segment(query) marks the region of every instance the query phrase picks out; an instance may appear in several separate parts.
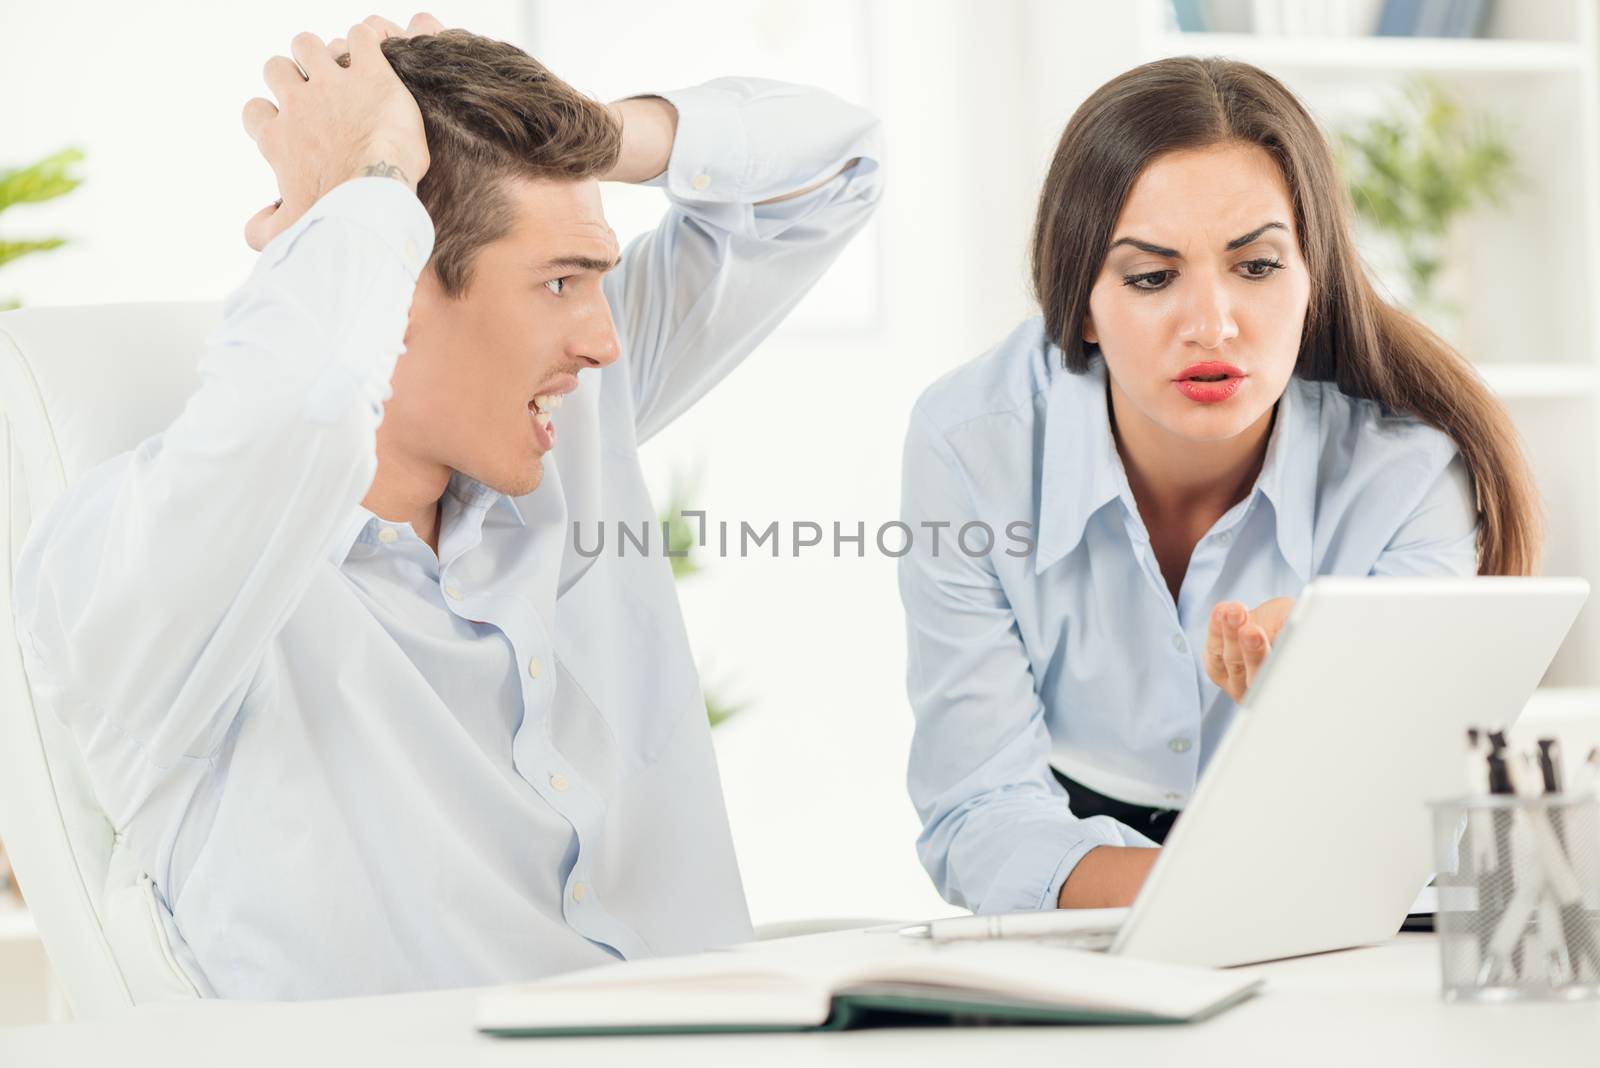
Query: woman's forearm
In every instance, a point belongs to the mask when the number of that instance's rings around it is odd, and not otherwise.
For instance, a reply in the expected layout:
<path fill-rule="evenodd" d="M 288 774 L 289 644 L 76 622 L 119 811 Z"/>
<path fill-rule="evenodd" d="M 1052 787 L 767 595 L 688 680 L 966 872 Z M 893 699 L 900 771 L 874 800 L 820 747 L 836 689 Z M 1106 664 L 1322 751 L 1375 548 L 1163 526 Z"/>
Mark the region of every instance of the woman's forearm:
<path fill-rule="evenodd" d="M 1130 906 L 1161 851 L 1154 848 L 1102 846 L 1092 850 L 1081 859 L 1063 885 L 1058 898 L 1058 908 L 1099 908 Z"/>

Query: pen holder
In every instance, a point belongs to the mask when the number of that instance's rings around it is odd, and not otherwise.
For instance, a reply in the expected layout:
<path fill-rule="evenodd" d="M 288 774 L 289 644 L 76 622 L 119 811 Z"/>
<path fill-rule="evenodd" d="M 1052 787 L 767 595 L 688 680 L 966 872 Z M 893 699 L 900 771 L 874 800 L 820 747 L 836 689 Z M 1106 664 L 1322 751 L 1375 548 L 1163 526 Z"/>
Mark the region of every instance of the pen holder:
<path fill-rule="evenodd" d="M 1440 945 L 1442 992 L 1446 1000 L 1574 999 L 1600 996 L 1600 803 L 1591 795 L 1551 794 L 1537 797 L 1493 796 L 1462 798 L 1433 804 L 1438 900 L 1436 928 Z"/>

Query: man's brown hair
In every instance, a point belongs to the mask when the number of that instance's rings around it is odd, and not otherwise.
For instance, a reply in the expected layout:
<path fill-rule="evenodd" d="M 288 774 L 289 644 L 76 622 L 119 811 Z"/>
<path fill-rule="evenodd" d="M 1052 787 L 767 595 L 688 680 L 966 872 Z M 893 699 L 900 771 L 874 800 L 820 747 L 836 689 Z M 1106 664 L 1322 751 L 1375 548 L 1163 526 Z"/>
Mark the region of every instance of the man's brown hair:
<path fill-rule="evenodd" d="M 501 183 L 508 177 L 567 180 L 601 176 L 615 165 L 621 146 L 621 129 L 609 109 L 554 76 L 544 65 L 514 46 L 458 29 L 431 35 L 386 38 L 381 47 L 394 72 L 415 99 L 422 115 L 431 163 L 419 184 L 418 196 L 434 223 L 436 237 L 430 263 L 445 293 L 456 298 L 466 291 L 475 252 L 510 232 L 515 214 Z"/>

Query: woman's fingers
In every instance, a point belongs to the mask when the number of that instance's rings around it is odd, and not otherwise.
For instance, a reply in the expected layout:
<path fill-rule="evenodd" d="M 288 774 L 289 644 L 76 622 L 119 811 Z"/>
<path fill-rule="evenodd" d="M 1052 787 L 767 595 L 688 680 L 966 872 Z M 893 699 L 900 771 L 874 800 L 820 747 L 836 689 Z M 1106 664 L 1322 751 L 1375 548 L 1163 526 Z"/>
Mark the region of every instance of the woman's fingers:
<path fill-rule="evenodd" d="M 1223 615 L 1223 659 L 1227 680 L 1226 690 L 1235 701 L 1241 700 L 1248 684 L 1244 652 L 1240 634 L 1242 627 L 1248 622 L 1249 616 L 1243 605 L 1238 603 L 1227 603 Z"/>
<path fill-rule="evenodd" d="M 1214 609 L 1210 619 L 1205 650 L 1205 668 L 1208 676 L 1213 683 L 1222 688 L 1227 687 L 1227 674 L 1223 656 L 1223 636 L 1225 623 L 1224 618 L 1228 604 L 1220 604 Z"/>
<path fill-rule="evenodd" d="M 1240 629 L 1240 644 L 1242 649 L 1246 690 L 1253 684 L 1256 676 L 1270 651 L 1271 644 L 1266 632 L 1259 624 L 1251 623 Z"/>

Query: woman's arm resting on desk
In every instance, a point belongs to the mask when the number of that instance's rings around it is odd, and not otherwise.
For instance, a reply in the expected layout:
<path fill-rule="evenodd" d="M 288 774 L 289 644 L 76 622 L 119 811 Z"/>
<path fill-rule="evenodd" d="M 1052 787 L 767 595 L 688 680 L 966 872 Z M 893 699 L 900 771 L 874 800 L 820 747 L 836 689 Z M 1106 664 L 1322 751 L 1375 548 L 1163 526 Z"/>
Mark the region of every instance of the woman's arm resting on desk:
<path fill-rule="evenodd" d="M 1061 889 L 1057 903 L 1059 908 L 1099 908 L 1124 907 L 1132 904 L 1160 853 L 1159 848 L 1100 846 L 1087 853 L 1074 868 Z"/>

